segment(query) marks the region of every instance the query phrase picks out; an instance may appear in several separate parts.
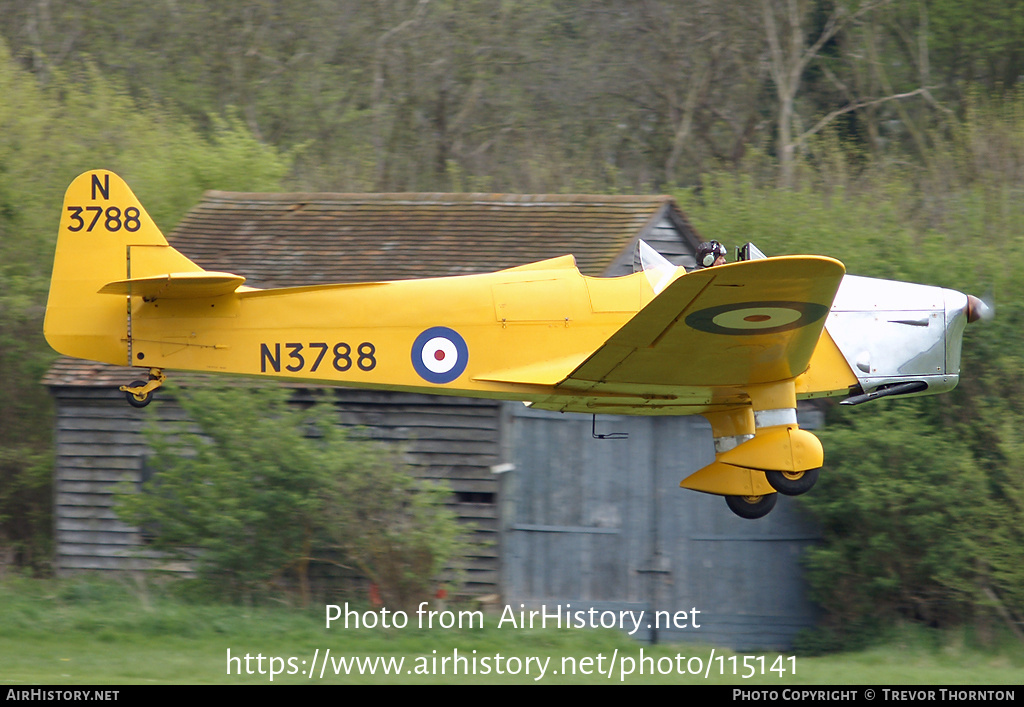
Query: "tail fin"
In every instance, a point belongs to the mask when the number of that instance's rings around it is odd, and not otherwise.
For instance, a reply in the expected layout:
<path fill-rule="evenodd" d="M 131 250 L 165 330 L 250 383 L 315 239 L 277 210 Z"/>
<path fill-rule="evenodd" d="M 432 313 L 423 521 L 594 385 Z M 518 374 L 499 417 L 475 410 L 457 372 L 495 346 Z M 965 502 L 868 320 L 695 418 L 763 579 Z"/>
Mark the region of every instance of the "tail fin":
<path fill-rule="evenodd" d="M 82 174 L 73 181 L 66 192 L 60 224 L 44 324 L 44 334 L 50 346 L 64 355 L 129 366 L 131 297 L 99 293 L 110 282 L 177 273 L 204 272 L 201 268 L 170 246 L 161 232 L 124 181 L 114 173 L 104 170 L 94 170 Z"/>

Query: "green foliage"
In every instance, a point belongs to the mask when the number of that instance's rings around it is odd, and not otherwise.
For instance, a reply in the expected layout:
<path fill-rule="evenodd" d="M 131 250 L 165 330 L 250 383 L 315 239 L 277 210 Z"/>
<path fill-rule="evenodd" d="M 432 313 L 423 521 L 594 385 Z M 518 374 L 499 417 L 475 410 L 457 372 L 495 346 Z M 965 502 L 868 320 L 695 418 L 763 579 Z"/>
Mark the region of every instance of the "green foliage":
<path fill-rule="evenodd" d="M 0 565 L 10 561 L 45 573 L 50 556 L 53 405 L 39 381 L 55 357 L 43 338 L 42 326 L 52 255 L 64 190 L 74 177 L 87 169 L 101 167 L 117 170 L 129 180 L 159 225 L 168 231 L 209 187 L 274 191 L 289 168 L 290 157 L 258 142 L 237 119 L 217 120 L 209 135 L 201 135 L 193 126 L 152 103 L 141 105 L 116 83 L 87 66 L 75 77 L 52 72 L 45 87 L 13 60 L 0 39 L 0 203 Z"/>
<path fill-rule="evenodd" d="M 419 602 L 434 595 L 446 566 L 465 549 L 462 529 L 453 512 L 444 507 L 451 495 L 447 488 L 417 480 L 408 473 L 396 453 L 355 443 L 349 438 L 346 451 L 355 458 L 334 464 L 332 477 L 327 486 L 327 502 L 322 520 L 328 543 L 378 587 L 381 601 L 388 607 L 414 609 Z"/>
<path fill-rule="evenodd" d="M 152 531 L 154 548 L 195 560 L 201 576 L 232 597 L 249 597 L 267 590 L 275 580 L 294 575 L 304 600 L 309 597 L 308 574 L 310 563 L 339 554 L 338 560 L 358 569 L 378 585 L 382 598 L 393 608 L 409 606 L 432 595 L 439 576 L 460 548 L 460 526 L 446 506 L 447 490 L 412 478 L 394 453 L 354 437 L 336 423 L 336 415 L 328 401 L 303 409 L 288 402 L 288 391 L 278 388 L 234 389 L 178 389 L 175 395 L 197 431 L 153 426 L 146 433 L 154 453 L 149 463 L 155 474 L 140 490 L 119 495 L 119 512 L 127 522 Z"/>
<path fill-rule="evenodd" d="M 282 182 L 289 170 L 294 154 L 280 151 L 257 140 L 237 116 L 230 115 L 226 118 L 212 118 L 212 129 L 204 136 L 187 124 L 174 122 L 161 132 L 150 131 L 146 143 L 138 148 L 138 153 L 147 155 L 146 159 L 135 162 L 123 176 L 129 181 L 152 217 L 167 233 L 201 198 L 206 190 L 267 192 L 280 191 Z M 147 135 L 145 129 L 136 134 Z"/>
<path fill-rule="evenodd" d="M 929 5 L 931 35 L 930 40 L 934 59 L 947 78 L 967 84 L 974 82 L 984 83 L 988 89 L 1007 89 L 1015 85 L 1024 69 L 1024 58 L 1020 50 L 1020 37 L 1024 29 L 1024 16 L 1020 11 L 1020 5 L 1012 0 L 932 0 Z"/>
<path fill-rule="evenodd" d="M 999 523 L 998 508 L 985 475 L 965 443 L 939 433 L 928 415 L 932 401 L 904 401 L 874 404 L 875 408 L 847 412 L 818 433 L 827 451 L 826 467 L 813 493 L 803 496 L 801 505 L 816 519 L 823 533 L 823 544 L 808 549 L 805 560 L 814 598 L 828 611 L 828 626 L 846 643 L 874 635 L 902 620 L 948 627 L 970 617 L 994 579 L 986 548 Z"/>
<path fill-rule="evenodd" d="M 776 39 L 796 45 L 779 67 L 794 85 L 792 128 L 799 134 L 821 119 L 857 103 L 859 110 L 839 114 L 831 124 L 861 152 L 900 159 L 904 148 L 927 160 L 928 131 L 943 126 L 949 115 L 962 112 L 971 86 L 999 95 L 1017 86 L 1024 61 L 1018 48 L 1023 20 L 1017 0 L 953 0 L 844 4 L 837 1 L 740 3 L 602 0 L 590 3 L 490 0 L 396 0 L 367 7 L 337 0 L 294 0 L 288 3 L 220 3 L 180 0 L 170 3 L 119 3 L 112 21 L 110 5 L 69 0 L 0 0 L 0 36 L 10 43 L 15 59 L 44 85 L 93 64 L 108 79 L 117 79 L 140 105 L 159 104 L 212 132 L 216 117 L 238 112 L 251 135 L 285 150 L 308 145 L 296 162 L 296 186 L 315 191 L 429 191 L 463 189 L 467 184 L 502 191 L 639 190 L 694 183 L 720 166 L 736 171 L 751 152 L 770 153 L 781 112 L 764 9 L 775 7 Z M 813 46 L 835 12 L 838 32 L 819 48 Z M 896 102 L 881 98 L 929 89 Z M 804 141 L 801 160 L 815 153 Z"/>
<path fill-rule="evenodd" d="M 41 327 L 52 240 L 38 236 L 44 227 L 54 232 L 59 200 L 49 205 L 52 219 L 42 217 L 47 192 L 54 183 L 52 176 L 38 166 L 54 156 L 54 122 L 58 117 L 54 106 L 45 100 L 31 76 L 11 65 L 4 43 L 0 42 L 0 143 L 0 565 L 12 561 L 40 572 L 47 568 L 50 543 L 51 470 L 52 404 L 38 382 L 51 358 L 42 339 Z"/>

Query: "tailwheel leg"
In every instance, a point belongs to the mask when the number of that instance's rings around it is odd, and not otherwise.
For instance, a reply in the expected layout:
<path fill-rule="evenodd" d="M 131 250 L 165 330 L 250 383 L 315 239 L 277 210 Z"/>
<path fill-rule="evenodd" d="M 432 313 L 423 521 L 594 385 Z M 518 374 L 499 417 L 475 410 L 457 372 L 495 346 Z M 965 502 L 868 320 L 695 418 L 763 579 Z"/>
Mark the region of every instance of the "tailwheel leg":
<path fill-rule="evenodd" d="M 147 406 L 153 399 L 153 392 L 157 389 L 162 386 L 166 379 L 166 376 L 161 369 L 155 368 L 151 368 L 149 372 L 149 380 L 145 381 L 137 380 L 128 385 L 120 386 L 119 390 L 125 393 L 128 403 L 134 407 L 139 408 Z"/>
<path fill-rule="evenodd" d="M 736 515 L 746 519 L 756 519 L 764 517 L 775 507 L 778 497 L 775 493 L 753 496 L 726 495 L 725 499 L 728 506 Z"/>

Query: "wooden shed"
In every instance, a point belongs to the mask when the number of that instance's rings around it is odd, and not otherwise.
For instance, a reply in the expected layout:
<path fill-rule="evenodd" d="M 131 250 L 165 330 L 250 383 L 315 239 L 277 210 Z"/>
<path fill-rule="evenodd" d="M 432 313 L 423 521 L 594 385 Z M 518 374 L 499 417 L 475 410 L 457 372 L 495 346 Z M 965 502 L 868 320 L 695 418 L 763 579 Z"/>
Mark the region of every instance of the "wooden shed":
<path fill-rule="evenodd" d="M 708 630 L 695 629 L 697 639 L 738 647 L 784 646 L 796 630 L 812 622 L 797 563 L 800 548 L 815 537 L 784 502 L 767 520 L 751 523 L 735 518 L 720 499 L 678 490 L 679 479 L 708 462 L 713 452 L 709 426 L 700 418 L 599 418 L 598 425 L 630 433 L 627 440 L 593 440 L 590 417 L 541 412 L 495 401 L 338 388 L 334 399 L 345 423 L 369 427 L 377 439 L 402 442 L 418 475 L 445 479 L 453 490 L 458 513 L 478 526 L 478 543 L 469 564 L 468 591 L 502 595 L 504 603 L 627 606 L 652 611 L 701 609 L 714 617 Z M 487 272 L 572 252 L 583 274 L 610 277 L 632 272 L 637 240 L 643 239 L 677 264 L 693 267 L 693 252 L 701 240 L 671 197 L 466 194 L 265 194 L 209 192 L 168 237 L 172 245 L 204 268 L 243 274 L 251 286 L 263 288 L 310 284 L 427 277 Z M 139 376 L 130 369 L 61 358 L 44 379 L 57 401 L 56 518 L 56 564 L 58 572 L 130 569 L 141 541 L 138 531 L 119 522 L 112 511 L 112 488 L 119 482 L 140 480 L 147 452 L 140 413 L 127 405 L 117 387 Z M 180 416 L 172 405 L 161 415 Z"/>

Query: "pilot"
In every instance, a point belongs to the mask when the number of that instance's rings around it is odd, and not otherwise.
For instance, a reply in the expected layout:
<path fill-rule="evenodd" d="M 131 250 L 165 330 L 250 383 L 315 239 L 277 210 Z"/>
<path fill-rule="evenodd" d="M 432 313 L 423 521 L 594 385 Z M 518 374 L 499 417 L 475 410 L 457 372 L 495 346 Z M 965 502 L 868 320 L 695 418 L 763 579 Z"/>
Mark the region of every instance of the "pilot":
<path fill-rule="evenodd" d="M 696 251 L 695 257 L 697 269 L 701 269 L 721 265 L 726 263 L 727 250 L 725 246 L 716 240 L 702 242 L 698 247 Z"/>

